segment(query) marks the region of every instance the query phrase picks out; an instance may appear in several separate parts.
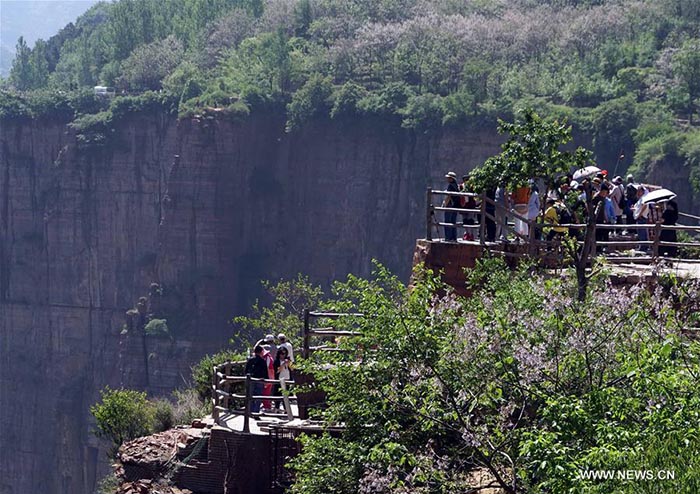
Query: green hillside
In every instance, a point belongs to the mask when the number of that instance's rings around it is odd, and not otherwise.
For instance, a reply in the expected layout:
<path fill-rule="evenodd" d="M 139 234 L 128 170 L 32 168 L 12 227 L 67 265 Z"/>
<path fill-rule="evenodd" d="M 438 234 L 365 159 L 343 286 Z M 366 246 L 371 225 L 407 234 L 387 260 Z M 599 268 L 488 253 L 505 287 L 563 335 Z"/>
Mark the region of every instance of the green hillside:
<path fill-rule="evenodd" d="M 579 128 L 593 135 L 598 160 L 613 163 L 622 152 L 641 168 L 670 155 L 694 166 L 700 158 L 700 138 L 694 128 L 700 91 L 700 1 L 687 0 L 173 0 L 123 0 L 98 4 L 46 42 L 38 42 L 33 50 L 20 45 L 6 88 L 24 91 L 73 91 L 101 84 L 131 95 L 163 90 L 157 98 L 186 116 L 215 106 L 243 116 L 260 107 L 277 107 L 287 112 L 289 131 L 318 114 L 338 118 L 361 114 L 380 115 L 421 131 L 430 131 L 445 125 L 472 125 L 510 115 L 516 107 L 529 106 L 546 115 L 565 116 Z M 7 115 L 36 112 L 31 95 L 4 92 L 2 113 Z M 40 108 L 46 109 L 52 99 L 60 99 L 74 112 L 95 111 L 64 101 L 68 96 L 42 96 Z"/>

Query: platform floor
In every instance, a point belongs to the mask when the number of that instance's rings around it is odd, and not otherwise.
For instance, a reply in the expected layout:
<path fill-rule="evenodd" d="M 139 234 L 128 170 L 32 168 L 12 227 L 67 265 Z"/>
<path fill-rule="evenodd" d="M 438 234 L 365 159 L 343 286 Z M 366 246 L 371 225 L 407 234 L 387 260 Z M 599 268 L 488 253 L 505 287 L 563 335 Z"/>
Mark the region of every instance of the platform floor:
<path fill-rule="evenodd" d="M 290 421 L 284 413 L 276 414 L 270 414 L 266 413 L 260 414 L 252 414 L 249 423 L 249 429 L 251 434 L 262 434 L 267 435 L 269 432 L 269 425 L 275 425 L 288 424 L 300 422 L 298 406 L 295 404 L 291 404 L 291 410 L 294 418 Z M 231 414 L 221 413 L 217 426 L 239 432 L 243 432 L 244 420 L 244 416 L 240 414 Z"/>

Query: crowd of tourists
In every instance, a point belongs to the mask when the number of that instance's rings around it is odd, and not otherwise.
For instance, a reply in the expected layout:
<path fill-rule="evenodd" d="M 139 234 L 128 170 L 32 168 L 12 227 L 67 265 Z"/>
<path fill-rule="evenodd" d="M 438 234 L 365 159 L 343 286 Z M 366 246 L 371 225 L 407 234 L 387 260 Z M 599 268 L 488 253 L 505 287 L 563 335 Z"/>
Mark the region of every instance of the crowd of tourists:
<path fill-rule="evenodd" d="M 246 361 L 245 374 L 257 379 L 262 379 L 286 381 L 290 381 L 294 358 L 293 346 L 284 334 L 280 333 L 275 340 L 274 334 L 269 334 L 254 344 L 253 355 Z M 279 383 L 267 383 L 260 381 L 253 381 L 251 395 L 256 396 L 282 396 L 282 389 Z M 251 405 L 251 413 L 263 412 L 275 413 L 281 406 L 280 400 L 268 400 L 253 399 Z"/>
<path fill-rule="evenodd" d="M 648 251 L 649 229 L 636 226 L 649 224 L 676 225 L 679 213 L 677 203 L 672 199 L 661 202 L 651 202 L 643 199 L 650 193 L 650 187 L 636 182 L 631 174 L 625 180 L 619 175 L 610 180 L 605 169 L 576 180 L 570 175 L 563 175 L 547 188 L 542 198 L 537 181 L 531 179 L 527 186 L 509 190 L 502 186 L 486 191 L 486 196 L 492 201 L 487 201 L 483 209 L 486 216 L 484 232 L 486 241 L 508 241 L 507 221 L 509 212 L 513 213 L 516 240 L 528 237 L 530 222 L 542 223 L 542 228 L 535 228 L 534 236 L 538 239 L 544 238 L 549 241 L 569 236 L 582 240 L 585 225 L 592 214 L 597 225 L 620 225 L 620 228 L 595 228 L 596 242 L 609 242 L 611 230 L 625 238 L 639 240 L 639 250 Z M 463 240 L 476 240 L 480 233 L 480 198 L 470 181 L 469 175 L 464 175 L 460 183 L 455 172 L 447 172 L 447 192 L 470 193 L 475 195 L 446 195 L 443 204 L 444 208 L 479 210 L 474 212 L 445 211 L 445 241 L 457 241 L 458 214 L 462 216 L 461 223 L 465 228 Z M 677 242 L 676 230 L 662 229 L 659 240 L 665 242 Z M 660 246 L 659 255 L 676 256 L 676 246 Z M 589 205 L 587 193 L 592 194 Z"/>

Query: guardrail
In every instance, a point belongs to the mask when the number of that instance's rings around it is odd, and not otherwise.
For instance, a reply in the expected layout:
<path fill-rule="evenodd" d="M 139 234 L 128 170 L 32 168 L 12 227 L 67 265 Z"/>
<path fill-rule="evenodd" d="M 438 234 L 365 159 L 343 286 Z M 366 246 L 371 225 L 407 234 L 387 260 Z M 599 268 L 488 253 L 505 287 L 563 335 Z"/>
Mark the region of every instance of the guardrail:
<path fill-rule="evenodd" d="M 525 255 L 540 258 L 554 258 L 563 259 L 561 239 L 545 240 L 541 238 L 553 227 L 565 228 L 569 234 L 577 232 L 584 233 L 589 226 L 585 224 L 571 223 L 553 225 L 532 220 L 511 209 L 507 209 L 482 193 L 456 192 L 427 188 L 426 226 L 426 239 L 430 241 L 434 239 L 433 230 L 443 228 L 454 228 L 458 231 L 474 232 L 474 240 L 488 249 L 498 244 L 498 239 L 487 239 L 488 221 L 501 226 L 505 236 L 514 238 L 520 243 L 525 245 Z M 594 224 L 594 230 L 610 230 L 618 232 L 626 230 L 630 236 L 635 235 L 640 230 L 648 230 L 647 241 L 636 238 L 612 238 L 606 241 L 596 240 L 591 255 L 605 254 L 611 262 L 629 261 L 646 262 L 661 258 L 678 261 L 695 261 L 695 259 L 667 255 L 667 248 L 700 248 L 700 242 L 675 242 L 662 240 L 662 232 L 667 231 L 700 233 L 700 217 L 679 211 L 679 218 L 693 221 L 696 225 L 664 225 L 660 222 L 645 224 Z M 449 207 L 433 205 L 434 198 L 443 196 L 470 197 L 479 205 L 475 208 Z M 435 213 L 450 212 L 460 214 L 464 219 L 469 215 L 476 215 L 476 221 L 472 223 L 439 221 Z M 639 249 L 648 251 L 648 256 L 610 256 L 612 252 Z M 515 220 L 527 226 L 527 234 L 523 234 L 515 228 Z M 522 256 L 522 253 L 503 252 L 504 255 Z M 578 240 L 578 244 L 583 245 L 582 241 Z"/>
<path fill-rule="evenodd" d="M 354 317 L 364 317 L 364 314 L 358 313 L 345 313 L 329 312 L 311 311 L 307 309 L 303 313 L 304 322 L 302 335 L 303 339 L 301 354 L 304 358 L 308 358 L 310 354 L 316 351 L 345 351 L 334 345 L 323 344 L 319 345 L 312 345 L 312 337 L 317 336 L 325 339 L 339 337 L 356 336 L 360 336 L 362 333 L 351 330 L 340 330 L 333 326 L 317 327 L 312 326 L 314 321 L 320 319 L 327 319 L 336 320 L 341 318 Z"/>
<path fill-rule="evenodd" d="M 212 392 L 212 417 L 218 425 L 223 414 L 244 416 L 243 432 L 250 432 L 249 420 L 252 415 L 252 401 L 267 401 L 282 402 L 284 414 L 288 420 L 292 420 L 295 416 L 291 407 L 291 402 L 296 401 L 296 396 L 289 394 L 287 386 L 294 385 L 295 381 L 280 379 L 268 379 L 254 378 L 249 375 L 233 375 L 234 369 L 240 369 L 241 365 L 245 366 L 245 362 L 227 362 L 213 367 Z M 281 396 L 253 395 L 253 384 L 258 382 L 271 385 L 280 384 Z"/>

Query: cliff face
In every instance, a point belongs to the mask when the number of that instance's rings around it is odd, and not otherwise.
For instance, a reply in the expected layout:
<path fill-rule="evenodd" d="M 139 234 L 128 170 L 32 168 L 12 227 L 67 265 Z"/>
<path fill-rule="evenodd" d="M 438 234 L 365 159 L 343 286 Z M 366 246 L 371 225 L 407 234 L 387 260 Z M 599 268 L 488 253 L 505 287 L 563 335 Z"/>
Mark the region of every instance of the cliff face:
<path fill-rule="evenodd" d="M 191 365 L 204 353 L 216 351 L 231 336 L 230 316 L 244 311 L 259 288 L 259 280 L 307 274 L 316 282 L 327 282 L 351 272 L 367 276 L 374 257 L 407 280 L 415 238 L 424 235 L 424 193 L 426 185 L 441 183 L 445 169 L 466 170 L 497 150 L 498 137 L 491 131 L 420 136 L 379 121 L 347 123 L 316 122 L 297 133 L 285 135 L 283 118 L 262 114 L 237 123 L 219 119 L 180 121 L 156 115 L 138 115 L 120 124 L 106 147 L 89 150 L 79 148 L 74 135 L 62 123 L 37 121 L 3 122 L 0 132 L 0 445 L 0 493 L 90 493 L 104 468 L 105 457 L 90 434 L 89 408 L 105 385 L 141 388 L 157 395 L 182 385 Z M 154 281 L 163 286 L 162 310 L 170 328 L 172 338 L 122 334 L 126 312 Z"/>

